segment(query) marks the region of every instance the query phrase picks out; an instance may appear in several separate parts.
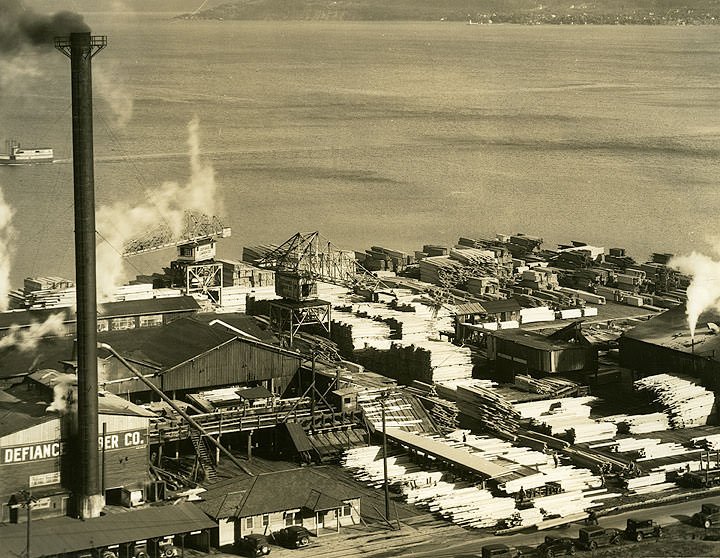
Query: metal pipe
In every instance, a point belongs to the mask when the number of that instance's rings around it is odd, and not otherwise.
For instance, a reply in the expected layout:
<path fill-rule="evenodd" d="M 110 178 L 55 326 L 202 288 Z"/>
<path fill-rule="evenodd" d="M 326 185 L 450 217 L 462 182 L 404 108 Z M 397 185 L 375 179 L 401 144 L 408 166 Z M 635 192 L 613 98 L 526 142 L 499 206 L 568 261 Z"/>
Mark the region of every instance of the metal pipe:
<path fill-rule="evenodd" d="M 209 434 L 194 420 L 178 406 L 164 393 L 138 371 L 121 355 L 116 351 L 107 343 L 98 343 L 97 347 L 103 349 L 107 350 L 112 354 L 132 373 L 155 393 L 173 409 L 194 428 L 201 433 L 236 465 L 248 475 L 253 475 L 240 461 Z"/>

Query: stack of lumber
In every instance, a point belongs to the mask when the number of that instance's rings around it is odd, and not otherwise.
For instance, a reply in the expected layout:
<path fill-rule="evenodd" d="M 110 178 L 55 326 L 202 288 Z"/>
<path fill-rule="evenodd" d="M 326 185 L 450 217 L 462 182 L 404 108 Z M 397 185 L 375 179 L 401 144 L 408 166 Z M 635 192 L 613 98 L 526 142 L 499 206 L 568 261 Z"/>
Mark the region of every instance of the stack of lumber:
<path fill-rule="evenodd" d="M 455 400 L 462 415 L 471 419 L 489 430 L 512 433 L 518 429 L 520 416 L 511 403 L 494 390 L 483 386 L 479 383 L 472 383 L 468 384 L 458 384 L 455 390 Z"/>
<path fill-rule="evenodd" d="M 637 477 L 629 478 L 625 479 L 625 482 L 627 489 L 635 492 L 645 492 L 638 489 L 640 489 L 655 485 L 656 486 L 665 484 L 667 479 L 667 475 L 665 471 L 653 471 L 651 473 Z"/>
<path fill-rule="evenodd" d="M 459 488 L 448 494 L 438 496 L 428 503 L 428 510 L 439 514 L 453 523 L 467 527 L 480 528 L 495 527 L 500 521 L 511 517 L 516 509 L 516 502 L 514 498 L 506 497 L 496 497 L 489 491 L 476 486 L 470 486 L 463 488 Z"/>
<path fill-rule="evenodd" d="M 551 455 L 522 446 L 516 446 L 505 440 L 493 437 L 473 435 L 469 430 L 455 430 L 439 440 L 479 456 L 490 461 L 501 460 L 503 467 L 513 470 L 520 469 L 512 464 L 528 467 L 537 467 L 553 464 Z"/>
<path fill-rule="evenodd" d="M 670 425 L 666 413 L 652 413 L 643 415 L 617 415 L 603 418 L 604 421 L 616 423 L 619 432 L 627 432 L 633 434 L 641 434 L 669 429 Z"/>
<path fill-rule="evenodd" d="M 580 422 L 574 425 L 567 431 L 569 437 L 573 443 L 584 443 L 602 440 L 614 439 L 617 433 L 617 428 L 615 424 L 590 420 L 586 422 Z"/>
<path fill-rule="evenodd" d="M 553 436 L 564 435 L 568 437 L 575 443 L 583 443 L 614 438 L 617 432 L 617 427 L 613 423 L 598 421 L 590 418 L 591 407 L 590 403 L 597 399 L 593 397 L 573 397 L 514 404 L 515 408 L 523 418 L 531 418 L 534 428 L 539 431 Z"/>
<path fill-rule="evenodd" d="M 53 308 L 70 307 L 76 305 L 76 291 L 74 286 L 70 288 L 57 290 L 36 290 L 25 295 L 26 307 L 30 309 Z"/>
<path fill-rule="evenodd" d="M 540 307 L 528 308 L 522 308 L 520 311 L 520 322 L 523 324 L 538 322 L 552 321 L 556 320 L 555 311 L 546 306 L 538 306 Z"/>
<path fill-rule="evenodd" d="M 667 374 L 660 374 L 640 379 L 634 382 L 634 388 L 649 393 L 664 410 L 668 416 L 671 428 L 681 428 L 706 425 L 710 416 L 714 411 L 715 396 L 713 392 L 707 390 L 696 382 L 693 378 Z"/>
<path fill-rule="evenodd" d="M 496 264 L 495 253 L 489 250 L 484 250 L 476 248 L 464 247 L 450 249 L 449 255 L 451 259 L 458 261 L 465 265 L 476 264 L 485 264 L 489 266 Z"/>
<path fill-rule="evenodd" d="M 390 328 L 386 323 L 367 318 L 363 318 L 354 314 L 349 312 L 335 311 L 332 316 L 331 331 L 336 329 L 339 331 L 334 332 L 332 337 L 336 342 L 335 334 L 342 330 L 350 339 L 351 345 L 354 350 L 370 347 L 382 350 L 389 350 L 392 343 L 390 339 Z"/>
<path fill-rule="evenodd" d="M 537 379 L 529 376 L 519 374 L 515 376 L 515 387 L 531 393 L 535 393 L 543 395 L 549 395 L 555 397 L 562 397 L 568 395 L 574 395 L 578 389 L 578 384 L 569 380 L 561 378 L 554 378 L 550 377 Z"/>
<path fill-rule="evenodd" d="M 672 442 L 662 443 L 647 446 L 639 451 L 639 456 L 638 461 L 642 461 L 661 458 L 674 456 L 689 453 L 689 450 L 680 444 Z"/>
<path fill-rule="evenodd" d="M 112 300 L 117 302 L 122 301 L 139 300 L 153 298 L 153 285 L 150 283 L 140 283 L 140 284 L 121 286 L 116 288 L 112 296 Z"/>
<path fill-rule="evenodd" d="M 620 438 L 615 442 L 611 448 L 612 450 L 620 453 L 637 452 L 644 450 L 650 446 L 655 446 L 662 443 L 661 439 L 651 438 L 644 438 L 640 439 L 632 438 Z"/>
<path fill-rule="evenodd" d="M 454 402 L 438 397 L 435 386 L 418 381 L 414 381 L 412 385 L 405 389 L 416 397 L 428 411 L 434 422 L 442 431 L 446 432 L 455 431 L 458 427 L 458 420 L 459 410 Z"/>

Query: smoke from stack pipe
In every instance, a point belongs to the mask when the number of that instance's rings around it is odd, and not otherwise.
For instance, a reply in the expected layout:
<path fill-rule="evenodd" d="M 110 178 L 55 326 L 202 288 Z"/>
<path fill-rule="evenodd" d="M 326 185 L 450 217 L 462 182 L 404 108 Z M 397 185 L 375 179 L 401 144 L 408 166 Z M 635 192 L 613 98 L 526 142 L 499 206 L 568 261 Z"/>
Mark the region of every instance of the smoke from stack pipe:
<path fill-rule="evenodd" d="M 694 341 L 697 325 L 700 315 L 707 310 L 715 309 L 720 311 L 720 261 L 714 260 L 710 257 L 695 251 L 688 255 L 675 257 L 668 263 L 669 267 L 678 269 L 681 273 L 691 276 L 692 280 L 687 290 L 687 302 L 686 313 L 691 336 Z"/>
<path fill-rule="evenodd" d="M 38 13 L 31 8 L 25 6 L 21 0 L 0 0 L 0 53 L 13 55 L 18 53 L 25 47 L 45 48 L 52 49 L 54 37 L 68 35 L 75 32 L 89 32 L 91 28 L 85 23 L 82 15 L 69 11 L 61 11 L 51 15 Z"/>

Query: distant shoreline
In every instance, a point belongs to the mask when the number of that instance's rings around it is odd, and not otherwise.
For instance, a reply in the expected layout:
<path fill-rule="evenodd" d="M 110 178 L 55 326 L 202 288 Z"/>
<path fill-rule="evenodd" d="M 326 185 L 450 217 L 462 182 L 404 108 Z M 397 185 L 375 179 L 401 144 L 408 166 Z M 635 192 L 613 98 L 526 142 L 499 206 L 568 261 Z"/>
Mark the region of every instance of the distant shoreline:
<path fill-rule="evenodd" d="M 175 16 L 176 19 L 197 20 L 301 21 L 411 22 L 462 22 L 476 24 L 561 25 L 660 25 L 673 26 L 720 25 L 720 6 L 712 0 L 688 0 L 673 7 L 657 0 L 634 0 L 634 7 L 627 10 L 624 0 L 605 0 L 601 8 L 593 3 L 572 3 L 565 0 L 549 0 L 539 3 L 534 0 L 472 0 L 449 0 L 439 3 L 433 0 L 400 0 L 390 3 L 379 0 L 295 0 L 291 4 L 284 0 L 238 0 L 197 12 L 189 12 Z"/>

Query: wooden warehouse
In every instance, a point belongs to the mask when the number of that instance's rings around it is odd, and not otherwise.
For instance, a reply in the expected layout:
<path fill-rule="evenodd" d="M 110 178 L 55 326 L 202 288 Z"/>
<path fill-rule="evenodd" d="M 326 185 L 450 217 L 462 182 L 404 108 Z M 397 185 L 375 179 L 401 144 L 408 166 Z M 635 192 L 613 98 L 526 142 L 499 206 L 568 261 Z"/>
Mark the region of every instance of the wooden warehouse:
<path fill-rule="evenodd" d="M 108 344 L 130 361 L 153 383 L 165 392 L 178 398 L 188 392 L 209 388 L 236 385 L 262 385 L 274 394 L 283 395 L 291 385 L 303 361 L 300 354 L 251 338 L 241 336 L 219 324 L 210 325 L 191 318 L 184 318 L 159 328 L 133 331 L 109 332 L 99 335 L 99 340 Z M 131 397 L 139 401 L 150 397 L 149 388 L 137 379 L 114 357 L 106 352 L 101 351 L 102 363 L 102 385 L 110 392 Z"/>
<path fill-rule="evenodd" d="M 25 517 L 12 505 L 18 502 L 18 492 L 29 489 L 40 503 L 33 508 L 34 518 L 65 515 L 73 509 L 71 495 L 78 482 L 77 455 L 75 396 L 75 377 L 52 370 L 40 370 L 0 392 L 0 522 L 23 521 Z M 108 502 L 127 505 L 144 502 L 151 482 L 148 471 L 149 453 L 149 424 L 153 413 L 109 393 L 99 393 L 99 445 L 101 452 L 100 477 Z"/>
<path fill-rule="evenodd" d="M 510 382 L 516 373 L 524 374 L 540 375 L 590 370 L 595 370 L 597 366 L 597 349 L 582 341 L 570 341 L 519 329 L 494 331 L 487 335 L 487 358 L 494 363 L 497 373 Z"/>
<path fill-rule="evenodd" d="M 637 375 L 664 373 L 669 371 L 694 376 L 701 379 L 705 385 L 714 390 L 720 390 L 720 321 L 720 313 L 712 310 L 703 313 L 699 316 L 694 339 L 690 334 L 685 305 L 679 305 L 660 314 L 624 333 L 620 338 L 620 358 L 622 366 L 631 370 Z"/>

